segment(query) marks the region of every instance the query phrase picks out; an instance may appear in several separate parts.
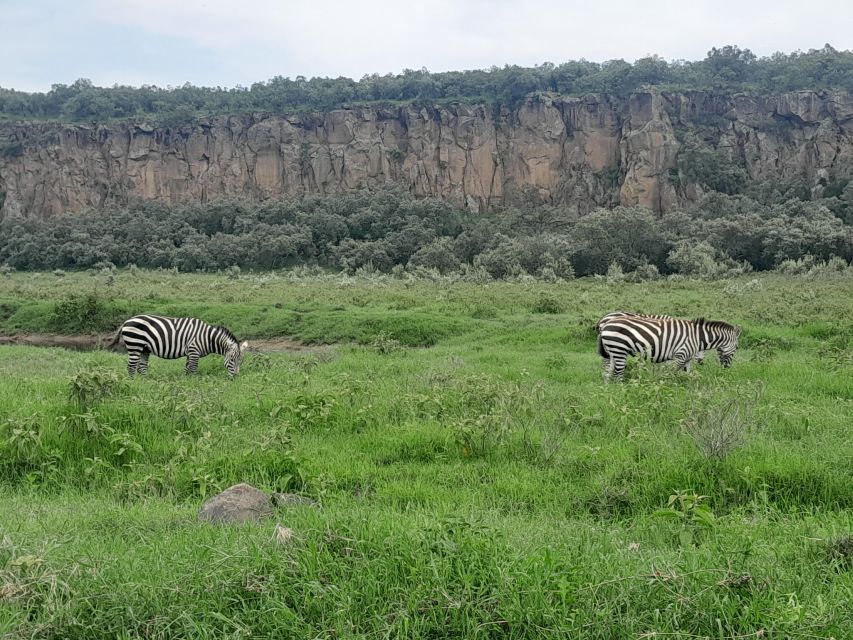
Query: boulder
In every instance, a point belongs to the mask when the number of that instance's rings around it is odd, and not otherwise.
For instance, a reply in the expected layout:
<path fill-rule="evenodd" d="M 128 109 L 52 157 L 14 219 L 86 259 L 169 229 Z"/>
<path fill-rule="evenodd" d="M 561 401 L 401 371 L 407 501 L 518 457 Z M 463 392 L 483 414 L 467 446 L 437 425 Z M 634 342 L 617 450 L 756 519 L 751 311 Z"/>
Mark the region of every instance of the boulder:
<path fill-rule="evenodd" d="M 242 483 L 233 486 L 206 501 L 202 506 L 198 516 L 200 520 L 213 524 L 224 524 L 236 522 L 258 521 L 273 514 L 273 507 L 268 495 L 253 486 Z"/>

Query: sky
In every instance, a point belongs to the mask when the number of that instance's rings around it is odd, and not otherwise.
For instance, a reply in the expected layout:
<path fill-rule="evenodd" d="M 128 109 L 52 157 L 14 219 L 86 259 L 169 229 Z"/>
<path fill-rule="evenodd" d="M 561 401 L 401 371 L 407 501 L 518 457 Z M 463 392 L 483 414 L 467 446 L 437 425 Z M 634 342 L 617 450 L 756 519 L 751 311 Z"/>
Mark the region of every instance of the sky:
<path fill-rule="evenodd" d="M 51 85 L 86 78 L 101 86 L 149 84 L 174 87 L 188 82 L 203 86 L 245 86 L 277 76 L 361 77 L 371 73 L 397 73 L 404 69 L 459 70 L 516 64 L 526 66 L 584 58 L 595 62 L 620 58 L 630 61 L 654 53 L 668 60 L 704 58 L 710 47 L 737 44 L 759 55 L 821 48 L 826 42 L 838 49 L 853 49 L 853 2 L 842 0 L 740 0 L 736 1 L 592 0 L 349 0 L 0 0 L 0 87 L 29 91 L 47 91 Z"/>

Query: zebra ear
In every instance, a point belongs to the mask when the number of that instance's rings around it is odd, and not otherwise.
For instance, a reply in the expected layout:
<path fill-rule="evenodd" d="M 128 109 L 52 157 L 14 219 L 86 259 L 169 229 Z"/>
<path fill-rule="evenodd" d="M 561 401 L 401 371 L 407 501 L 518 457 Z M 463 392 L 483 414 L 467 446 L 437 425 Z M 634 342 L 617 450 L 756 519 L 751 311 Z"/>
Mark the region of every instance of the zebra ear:
<path fill-rule="evenodd" d="M 738 326 L 736 326 L 736 333 L 735 331 L 736 336 L 740 336 L 742 331 L 742 327 Z"/>
<path fill-rule="evenodd" d="M 247 350 L 249 345 L 248 341 L 243 341 L 239 346 L 241 351 L 243 351 Z"/>

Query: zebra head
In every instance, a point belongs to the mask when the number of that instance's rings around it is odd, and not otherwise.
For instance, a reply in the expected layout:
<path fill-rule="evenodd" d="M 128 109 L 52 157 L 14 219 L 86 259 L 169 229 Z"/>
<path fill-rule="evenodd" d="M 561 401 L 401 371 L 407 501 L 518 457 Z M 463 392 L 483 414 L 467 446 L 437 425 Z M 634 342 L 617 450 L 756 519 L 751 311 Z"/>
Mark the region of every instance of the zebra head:
<path fill-rule="evenodd" d="M 712 321 L 701 318 L 695 321 L 699 328 L 700 346 L 702 350 L 713 348 L 717 350 L 721 365 L 725 368 L 731 367 L 734 354 L 738 346 L 738 339 L 741 332 L 741 328 L 722 321 Z"/>
<path fill-rule="evenodd" d="M 239 372 L 242 362 L 244 354 L 248 347 L 248 342 L 246 341 L 239 343 L 235 340 L 229 346 L 224 355 L 226 369 L 229 376 L 232 377 L 236 376 Z"/>

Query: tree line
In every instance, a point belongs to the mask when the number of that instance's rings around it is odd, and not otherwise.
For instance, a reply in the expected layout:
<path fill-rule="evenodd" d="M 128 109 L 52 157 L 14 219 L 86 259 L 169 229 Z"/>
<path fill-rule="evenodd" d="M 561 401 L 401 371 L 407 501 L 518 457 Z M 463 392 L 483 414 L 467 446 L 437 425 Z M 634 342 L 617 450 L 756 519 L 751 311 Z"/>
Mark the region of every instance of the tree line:
<path fill-rule="evenodd" d="M 827 45 L 820 49 L 761 57 L 737 46 L 714 47 L 702 61 L 667 61 L 658 56 L 648 56 L 631 63 L 619 59 L 600 63 L 580 59 L 559 64 L 547 63 L 532 67 L 509 65 L 500 68 L 432 73 L 425 69 L 404 71 L 398 74 L 367 75 L 357 81 L 346 77 L 333 78 L 277 77 L 242 88 L 198 87 L 188 83 L 180 87 L 128 86 L 99 87 L 82 78 L 70 85 L 56 84 L 46 93 L 30 93 L 0 88 L 0 119 L 58 119 L 72 121 L 103 121 L 113 119 L 148 117 L 165 124 L 179 124 L 200 115 L 261 111 L 278 113 L 305 110 L 325 110 L 353 104 L 461 101 L 514 104 L 533 92 L 554 92 L 566 95 L 605 93 L 624 98 L 642 86 L 652 85 L 671 90 L 711 90 L 774 93 L 803 89 L 814 90 L 828 89 L 853 90 L 853 51 L 839 51 Z"/>
<path fill-rule="evenodd" d="M 639 207 L 604 208 L 583 216 L 561 206 L 510 207 L 482 216 L 435 199 L 417 199 L 399 188 L 359 191 L 328 197 L 288 198 L 258 203 L 236 199 L 171 206 L 149 201 L 110 205 L 46 220 L 12 215 L 0 221 L 0 263 L 7 270 L 84 269 L 108 265 L 210 271 L 232 268 L 277 269 L 300 265 L 313 265 L 352 272 L 365 268 L 383 271 L 426 268 L 444 273 L 476 269 L 496 279 L 527 274 L 548 279 L 608 273 L 614 270 L 643 279 L 670 273 L 713 277 L 746 271 L 772 269 L 787 261 L 805 258 L 853 260 L 853 182 L 836 196 L 818 201 L 792 199 L 763 203 L 748 196 L 711 193 L 691 207 L 661 216 Z"/>

